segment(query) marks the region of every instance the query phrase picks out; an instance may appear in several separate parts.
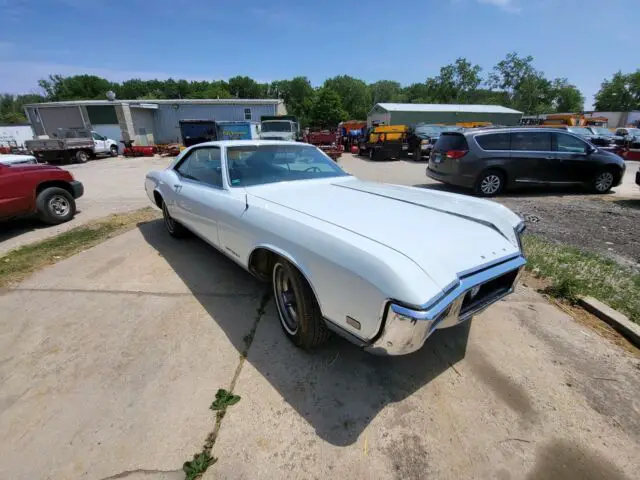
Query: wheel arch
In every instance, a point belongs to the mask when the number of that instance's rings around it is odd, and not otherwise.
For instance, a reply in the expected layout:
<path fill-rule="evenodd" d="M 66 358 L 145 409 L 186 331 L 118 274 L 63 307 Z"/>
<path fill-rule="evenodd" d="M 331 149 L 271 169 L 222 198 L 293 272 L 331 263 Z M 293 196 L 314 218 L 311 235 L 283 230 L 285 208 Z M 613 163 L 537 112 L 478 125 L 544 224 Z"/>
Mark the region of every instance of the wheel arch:
<path fill-rule="evenodd" d="M 162 195 L 158 190 L 157 188 L 153 190 L 153 198 L 155 203 L 158 208 L 162 209 L 164 201 Z"/>
<path fill-rule="evenodd" d="M 69 194 L 73 196 L 73 191 L 69 183 L 63 180 L 49 180 L 41 182 L 37 185 L 35 193 L 36 197 L 43 191 L 48 188 L 54 187 L 61 188 L 68 192 Z"/>
<path fill-rule="evenodd" d="M 276 259 L 279 257 L 283 258 L 293 265 L 300 273 L 311 289 L 319 308 L 322 314 L 322 307 L 320 299 L 314 286 L 310 279 L 310 271 L 295 259 L 293 255 L 281 248 L 270 244 L 259 244 L 254 247 L 249 255 L 247 263 L 247 270 L 262 281 L 270 281 L 271 270 Z"/>

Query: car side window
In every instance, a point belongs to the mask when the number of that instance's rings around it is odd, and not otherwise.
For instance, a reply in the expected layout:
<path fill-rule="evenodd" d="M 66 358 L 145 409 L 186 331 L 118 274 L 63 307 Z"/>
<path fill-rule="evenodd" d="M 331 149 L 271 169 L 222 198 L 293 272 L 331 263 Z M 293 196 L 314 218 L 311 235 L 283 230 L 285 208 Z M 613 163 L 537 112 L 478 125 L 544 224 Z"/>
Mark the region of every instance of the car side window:
<path fill-rule="evenodd" d="M 511 135 L 511 151 L 551 151 L 551 134 L 547 132 L 513 132 Z"/>
<path fill-rule="evenodd" d="M 92 132 L 93 139 L 96 140 L 104 140 L 104 138 L 100 135 L 99 134 L 94 132 L 93 134 Z"/>
<path fill-rule="evenodd" d="M 562 133 L 554 133 L 555 141 L 555 148 L 558 152 L 569 153 L 585 153 L 587 150 L 587 144 L 583 141 L 571 135 L 566 134 Z"/>
<path fill-rule="evenodd" d="M 176 171 L 185 178 L 203 183 L 204 184 L 218 188 L 223 188 L 221 158 L 220 147 L 201 147 L 193 150 L 184 158 L 176 168 Z"/>
<path fill-rule="evenodd" d="M 476 137 L 476 140 L 482 149 L 490 151 L 493 150 L 510 150 L 510 137 L 509 133 L 496 133 L 494 134 L 480 135 Z"/>

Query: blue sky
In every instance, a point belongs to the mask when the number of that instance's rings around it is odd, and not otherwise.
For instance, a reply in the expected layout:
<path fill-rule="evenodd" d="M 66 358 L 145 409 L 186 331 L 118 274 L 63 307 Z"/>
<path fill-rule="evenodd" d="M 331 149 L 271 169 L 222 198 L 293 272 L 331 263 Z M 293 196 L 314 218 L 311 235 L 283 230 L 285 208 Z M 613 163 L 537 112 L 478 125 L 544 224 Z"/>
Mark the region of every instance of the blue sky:
<path fill-rule="evenodd" d="M 316 1 L 268 0 L 221 1 L 211 0 L 110 0 L 0 0 L 3 21 L 0 30 L 0 92 L 16 93 L 37 91 L 37 80 L 51 73 L 66 75 L 90 73 L 118 81 L 134 77 L 146 78 L 226 79 L 240 73 L 264 82 L 306 74 L 315 85 L 334 75 L 347 74 L 371 81 L 390 78 L 406 85 L 438 74 L 439 68 L 461 56 L 482 66 L 485 74 L 510 51 L 535 56 L 535 66 L 549 77 L 566 77 L 584 92 L 588 107 L 602 80 L 620 69 L 627 72 L 640 68 L 640 36 L 636 33 L 640 25 L 640 3 L 636 0 L 409 0 L 398 2 L 386 0 L 328 0 Z"/>

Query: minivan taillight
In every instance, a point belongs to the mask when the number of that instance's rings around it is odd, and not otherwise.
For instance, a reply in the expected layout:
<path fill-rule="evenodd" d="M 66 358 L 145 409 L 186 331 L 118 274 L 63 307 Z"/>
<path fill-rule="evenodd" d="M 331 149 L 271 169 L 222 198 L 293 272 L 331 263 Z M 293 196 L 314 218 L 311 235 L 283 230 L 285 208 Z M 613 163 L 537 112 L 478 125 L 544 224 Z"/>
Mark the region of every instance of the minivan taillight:
<path fill-rule="evenodd" d="M 447 158 L 456 159 L 462 158 L 464 156 L 468 153 L 468 150 L 449 150 L 445 153 Z"/>

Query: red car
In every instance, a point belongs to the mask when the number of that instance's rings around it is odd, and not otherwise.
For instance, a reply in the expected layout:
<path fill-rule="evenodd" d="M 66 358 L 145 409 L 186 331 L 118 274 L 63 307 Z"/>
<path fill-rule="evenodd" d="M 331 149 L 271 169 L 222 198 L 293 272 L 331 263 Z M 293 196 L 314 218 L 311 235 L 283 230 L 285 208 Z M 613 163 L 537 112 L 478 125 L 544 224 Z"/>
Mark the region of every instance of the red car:
<path fill-rule="evenodd" d="M 35 214 L 44 222 L 50 224 L 58 224 L 71 220 L 76 213 L 76 199 L 83 195 L 84 191 L 82 183 L 75 180 L 70 172 L 54 166 L 40 164 L 36 165 L 21 165 L 9 166 L 0 164 L 0 219 L 7 219 Z"/>

